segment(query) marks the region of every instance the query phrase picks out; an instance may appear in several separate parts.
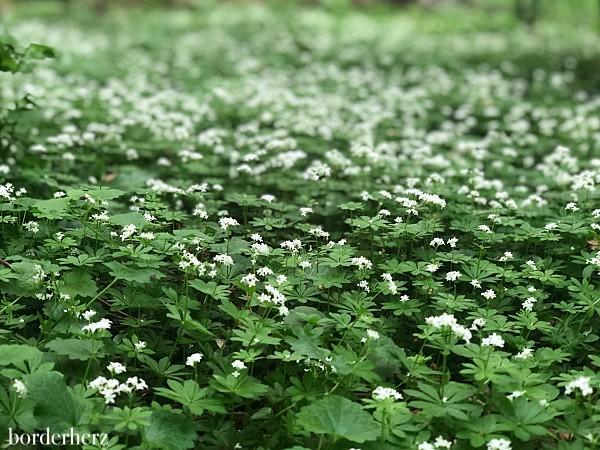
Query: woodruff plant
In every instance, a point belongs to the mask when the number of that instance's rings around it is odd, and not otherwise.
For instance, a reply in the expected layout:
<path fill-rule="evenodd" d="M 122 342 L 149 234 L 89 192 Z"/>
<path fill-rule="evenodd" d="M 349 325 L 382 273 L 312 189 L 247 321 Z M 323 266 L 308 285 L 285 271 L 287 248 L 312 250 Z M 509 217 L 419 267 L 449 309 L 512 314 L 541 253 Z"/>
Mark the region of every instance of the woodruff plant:
<path fill-rule="evenodd" d="M 582 29 L 559 37 L 513 29 L 502 34 L 464 12 L 469 33 L 445 22 L 446 34 L 428 32 L 440 25 L 436 16 L 383 17 L 357 11 L 341 17 L 316 9 L 298 9 L 291 15 L 262 6 L 225 4 L 194 12 L 126 11 L 135 27 L 121 28 L 118 14 L 91 25 L 80 15 L 58 23 L 19 17 L 9 27 L 18 40 L 35 39 L 62 50 L 54 61 L 1 80 L 2 108 L 12 108 L 10 132 L 4 136 L 0 178 L 0 440 L 7 441 L 9 429 L 21 434 L 77 432 L 107 435 L 109 449 L 388 449 L 581 450 L 599 448 L 598 377 L 600 178 L 598 98 L 578 65 L 598 57 L 598 38 Z M 24 53 L 2 46 L 2 67 L 19 68 L 27 53 L 50 54 L 46 47 L 34 46 Z M 18 112 L 13 105 L 26 95 L 37 107 Z M 417 33 L 409 39 L 401 32 L 408 22 Z"/>

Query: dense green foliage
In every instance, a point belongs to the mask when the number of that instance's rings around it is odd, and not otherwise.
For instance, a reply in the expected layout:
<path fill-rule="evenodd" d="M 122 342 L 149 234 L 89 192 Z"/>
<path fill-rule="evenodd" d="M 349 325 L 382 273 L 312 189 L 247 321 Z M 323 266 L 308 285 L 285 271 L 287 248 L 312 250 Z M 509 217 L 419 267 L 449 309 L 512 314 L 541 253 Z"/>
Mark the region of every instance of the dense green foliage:
<path fill-rule="evenodd" d="M 600 40 L 584 28 L 565 33 L 543 22 L 533 34 L 514 25 L 502 33 L 498 22 L 467 15 L 457 24 L 440 16 L 336 14 L 314 9 L 276 11 L 255 6 L 225 5 L 210 10 L 120 13 L 95 21 L 84 15 L 75 19 L 12 20 L 5 30 L 21 43 L 42 42 L 57 50 L 56 59 L 37 61 L 31 73 L 1 73 L 0 200 L 0 440 L 6 441 L 9 427 L 27 434 L 42 430 L 109 433 L 111 449 L 397 449 L 600 449 L 599 365 L 600 263 L 600 128 L 597 72 Z M 8 49 L 17 60 L 25 54 L 14 41 Z M 49 57 L 50 49 L 34 45 L 29 52 Z"/>

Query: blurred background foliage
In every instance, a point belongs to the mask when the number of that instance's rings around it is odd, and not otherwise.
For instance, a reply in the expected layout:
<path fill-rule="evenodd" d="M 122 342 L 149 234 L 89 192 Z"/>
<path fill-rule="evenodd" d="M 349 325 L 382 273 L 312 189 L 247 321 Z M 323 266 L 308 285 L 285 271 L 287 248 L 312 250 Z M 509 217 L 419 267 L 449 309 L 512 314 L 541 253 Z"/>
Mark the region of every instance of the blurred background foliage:
<path fill-rule="evenodd" d="M 450 25 L 457 22 L 454 18 L 463 26 L 472 21 L 485 28 L 507 27 L 524 25 L 533 28 L 540 22 L 558 22 L 577 27 L 593 27 L 600 31 L 600 0 L 0 0 L 0 16 L 7 16 L 35 9 L 36 13 L 59 14 L 76 11 L 92 11 L 98 14 L 104 14 L 120 8 L 206 8 L 221 3 L 264 3 L 280 8 L 303 6 L 333 10 L 342 14 L 347 10 L 365 9 L 372 13 L 403 13 L 415 16 L 424 15 L 429 19 L 437 14 Z"/>

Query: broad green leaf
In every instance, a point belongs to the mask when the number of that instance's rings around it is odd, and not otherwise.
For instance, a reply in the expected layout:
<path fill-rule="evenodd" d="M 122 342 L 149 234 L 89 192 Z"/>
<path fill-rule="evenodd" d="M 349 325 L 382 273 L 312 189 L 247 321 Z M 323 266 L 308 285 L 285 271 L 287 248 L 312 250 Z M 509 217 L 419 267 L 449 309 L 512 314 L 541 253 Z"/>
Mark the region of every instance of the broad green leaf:
<path fill-rule="evenodd" d="M 192 420 L 183 414 L 177 414 L 164 410 L 157 410 L 152 413 L 149 425 L 145 428 L 144 435 L 144 441 L 149 448 L 155 448 L 163 450 L 182 450 L 194 448 L 197 434 L 196 430 L 196 426 Z"/>
<path fill-rule="evenodd" d="M 363 409 L 361 405 L 340 396 L 330 395 L 303 408 L 296 416 L 298 426 L 309 432 L 334 436 L 336 440 L 341 438 L 360 443 L 374 440 L 380 435 L 380 428 L 371 415 Z"/>
<path fill-rule="evenodd" d="M 34 358 L 41 357 L 42 353 L 38 348 L 26 345 L 12 344 L 7 344 L 3 345 L 0 345 L 0 366 L 4 366 L 12 364 L 16 364 Z"/>
<path fill-rule="evenodd" d="M 62 279 L 65 284 L 61 289 L 61 293 L 67 294 L 73 297 L 77 296 L 86 297 L 94 297 L 97 293 L 97 286 L 89 272 L 84 270 L 77 270 L 64 273 Z"/>
<path fill-rule="evenodd" d="M 48 348 L 57 354 L 67 356 L 71 359 L 75 359 L 84 361 L 90 359 L 98 359 L 105 356 L 104 345 L 102 341 L 89 339 L 64 339 L 58 338 L 46 344 Z"/>

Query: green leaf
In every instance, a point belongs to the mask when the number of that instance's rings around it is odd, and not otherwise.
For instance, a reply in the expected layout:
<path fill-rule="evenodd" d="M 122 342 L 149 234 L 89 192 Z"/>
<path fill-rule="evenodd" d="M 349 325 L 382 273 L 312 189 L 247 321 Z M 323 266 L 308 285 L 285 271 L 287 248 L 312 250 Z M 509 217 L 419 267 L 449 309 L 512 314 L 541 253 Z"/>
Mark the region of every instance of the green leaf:
<path fill-rule="evenodd" d="M 318 434 L 332 435 L 336 440 L 341 438 L 360 443 L 377 439 L 380 433 L 380 427 L 369 413 L 363 410 L 360 404 L 351 401 L 343 397 L 332 395 L 314 402 L 303 408 L 296 416 L 298 425 L 306 431 Z"/>
<path fill-rule="evenodd" d="M 116 261 L 113 261 L 103 264 L 111 269 L 110 274 L 119 280 L 133 281 L 144 284 L 149 283 L 152 279 L 152 277 L 157 278 L 162 278 L 164 275 L 159 271 L 152 269 L 134 269 Z"/>
<path fill-rule="evenodd" d="M 104 345 L 101 341 L 97 340 L 65 339 L 58 338 L 46 344 L 48 348 L 57 354 L 67 356 L 71 359 L 75 359 L 84 361 L 90 359 L 98 359 L 103 357 L 107 354 L 104 351 Z"/>
<path fill-rule="evenodd" d="M 17 364 L 24 361 L 39 357 L 43 354 L 40 350 L 35 347 L 25 345 L 9 344 L 7 345 L 0 345 L 0 366 L 4 366 L 12 364 Z"/>
<path fill-rule="evenodd" d="M 54 49 L 48 46 L 40 44 L 33 43 L 28 46 L 25 52 L 26 56 L 31 59 L 37 59 L 54 58 L 56 55 Z"/>
<path fill-rule="evenodd" d="M 62 278 L 65 284 L 61 289 L 61 293 L 67 294 L 73 297 L 77 296 L 86 297 L 94 297 L 97 293 L 97 286 L 90 273 L 84 270 L 75 270 L 64 274 Z"/>
<path fill-rule="evenodd" d="M 40 372 L 29 375 L 25 375 L 23 378 L 28 390 L 28 398 L 34 401 L 36 405 L 34 410 L 36 419 L 42 428 L 49 427 L 52 432 L 62 432 L 67 430 L 71 427 L 77 429 L 89 405 L 79 397 L 75 396 L 73 392 L 65 383 L 62 374 L 53 371 L 49 372 Z"/>
<path fill-rule="evenodd" d="M 144 437 L 145 443 L 151 448 L 157 448 L 163 450 L 182 450 L 194 447 L 194 443 L 196 439 L 196 426 L 192 420 L 184 415 L 178 414 L 163 410 L 154 411 L 150 419 L 150 424 L 145 428 Z"/>
<path fill-rule="evenodd" d="M 35 213 L 36 217 L 45 218 L 49 219 L 54 220 L 62 219 L 64 215 L 68 208 L 69 200 L 68 198 L 53 198 L 55 199 L 42 200 L 35 202 L 34 207 L 39 211 Z"/>
<path fill-rule="evenodd" d="M 136 226 L 136 228 L 141 229 L 145 225 L 150 223 L 145 219 L 143 215 L 137 212 L 132 212 L 128 213 L 119 214 L 115 215 L 110 218 L 110 223 L 115 225 L 124 226 L 132 224 Z"/>
<path fill-rule="evenodd" d="M 190 287 L 191 287 L 197 290 L 218 300 L 227 300 L 229 295 L 231 291 L 227 287 L 226 285 L 219 285 L 213 281 L 205 282 L 201 280 L 195 280 L 189 283 Z"/>
<path fill-rule="evenodd" d="M 260 383 L 254 378 L 249 376 L 243 375 L 236 377 L 230 374 L 226 376 L 218 375 L 214 375 L 214 380 L 211 380 L 210 385 L 219 392 L 229 393 L 246 398 L 255 399 L 260 397 L 268 391 L 268 386 Z"/>
<path fill-rule="evenodd" d="M 207 388 L 200 388 L 198 384 L 193 380 L 187 380 L 182 383 L 174 380 L 168 380 L 167 383 L 170 389 L 164 388 L 156 388 L 155 390 L 159 395 L 170 399 L 180 403 L 189 409 L 192 414 L 199 416 L 203 414 L 204 410 L 225 414 L 226 410 L 223 404 L 219 399 L 213 398 L 207 398 L 208 392 Z"/>

